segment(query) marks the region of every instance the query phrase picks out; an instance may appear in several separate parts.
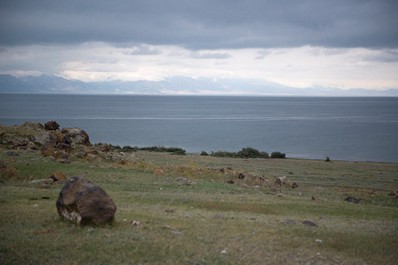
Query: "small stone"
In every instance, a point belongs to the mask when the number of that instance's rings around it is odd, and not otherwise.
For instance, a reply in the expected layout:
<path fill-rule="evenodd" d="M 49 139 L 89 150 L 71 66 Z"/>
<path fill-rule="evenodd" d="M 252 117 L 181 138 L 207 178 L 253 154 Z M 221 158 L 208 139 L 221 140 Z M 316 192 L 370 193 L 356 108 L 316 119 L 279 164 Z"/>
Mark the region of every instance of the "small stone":
<path fill-rule="evenodd" d="M 315 242 L 317 243 L 321 243 L 324 242 L 320 239 L 316 239 Z"/>
<path fill-rule="evenodd" d="M 317 227 L 317 226 L 314 222 L 307 220 L 306 220 L 302 222 L 305 226 L 312 227 Z"/>
<path fill-rule="evenodd" d="M 177 181 L 179 185 L 188 185 L 188 186 L 192 184 L 192 181 L 185 177 L 180 177 L 175 181 Z"/>
<path fill-rule="evenodd" d="M 361 199 L 360 198 L 356 198 L 352 196 L 348 196 L 345 200 L 347 202 L 349 202 L 357 204 L 361 202 Z"/>
<path fill-rule="evenodd" d="M 220 252 L 222 254 L 226 254 L 227 253 L 227 249 L 225 249 Z"/>
<path fill-rule="evenodd" d="M 53 180 L 55 182 L 62 182 L 66 180 L 65 174 L 62 172 L 55 172 L 48 177 Z"/>
<path fill-rule="evenodd" d="M 141 226 L 142 225 L 141 222 L 134 220 L 132 222 L 131 220 L 131 225 L 136 226 Z"/>

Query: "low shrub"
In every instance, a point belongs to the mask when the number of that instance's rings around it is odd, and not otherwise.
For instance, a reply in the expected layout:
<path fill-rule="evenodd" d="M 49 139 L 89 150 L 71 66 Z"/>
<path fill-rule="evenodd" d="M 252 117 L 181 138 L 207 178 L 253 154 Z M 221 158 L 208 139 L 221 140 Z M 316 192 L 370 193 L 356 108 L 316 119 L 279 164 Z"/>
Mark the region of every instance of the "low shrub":
<path fill-rule="evenodd" d="M 140 151 L 159 152 L 166 152 L 179 155 L 185 155 L 186 153 L 187 152 L 183 149 L 178 147 L 171 147 L 157 146 L 145 147 L 141 147 L 133 146 L 135 147 L 128 146 L 124 146 L 120 149 L 116 149 L 125 152 L 133 152 Z"/>
<path fill-rule="evenodd" d="M 220 157 L 239 158 L 269 158 L 269 154 L 266 152 L 261 152 L 258 150 L 254 148 L 250 147 L 245 147 L 247 148 L 243 148 L 238 152 L 233 152 L 221 151 L 213 152 L 212 151 L 211 156 Z"/>
<path fill-rule="evenodd" d="M 278 151 L 274 152 L 271 153 L 271 158 L 286 158 L 286 154 L 284 153 L 282 153 Z"/>
<path fill-rule="evenodd" d="M 121 151 L 126 152 L 136 152 L 138 149 L 138 147 L 124 146 L 121 148 Z"/>
<path fill-rule="evenodd" d="M 242 148 L 241 151 L 238 152 L 237 155 L 242 158 L 269 158 L 269 154 L 266 152 L 261 152 L 258 150 L 254 148 L 250 147 L 245 147 L 247 148 Z"/>
<path fill-rule="evenodd" d="M 238 154 L 234 152 L 220 151 L 215 151 L 217 152 L 213 152 L 212 151 L 211 156 L 220 157 L 225 157 L 232 158 L 239 157 L 236 155 Z"/>

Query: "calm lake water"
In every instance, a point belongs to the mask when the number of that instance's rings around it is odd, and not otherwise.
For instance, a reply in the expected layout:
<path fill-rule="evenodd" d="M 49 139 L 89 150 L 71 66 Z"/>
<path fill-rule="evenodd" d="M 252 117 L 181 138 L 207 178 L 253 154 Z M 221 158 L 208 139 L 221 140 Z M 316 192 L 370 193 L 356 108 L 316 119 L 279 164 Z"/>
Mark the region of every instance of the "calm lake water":
<path fill-rule="evenodd" d="M 78 127 L 87 131 L 92 143 L 103 142 L 116 145 L 147 146 L 159 145 L 181 147 L 189 152 L 236 151 L 249 146 L 266 152 L 280 151 L 286 153 L 287 157 L 323 159 L 327 156 L 336 160 L 398 162 L 398 98 L 328 98 L 306 97 L 234 97 L 212 96 L 124 96 L 62 95 L 20 95 L 0 94 L 0 124 L 9 125 L 20 124 L 26 121 L 44 122 L 55 119 L 62 127 Z"/>

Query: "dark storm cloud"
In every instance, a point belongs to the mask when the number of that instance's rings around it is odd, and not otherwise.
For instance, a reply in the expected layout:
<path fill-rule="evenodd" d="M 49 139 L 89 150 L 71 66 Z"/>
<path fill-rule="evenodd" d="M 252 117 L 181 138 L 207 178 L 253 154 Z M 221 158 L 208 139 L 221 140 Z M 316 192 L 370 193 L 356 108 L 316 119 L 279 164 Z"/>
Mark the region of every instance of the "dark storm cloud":
<path fill-rule="evenodd" d="M 242 1 L 234 0 L 156 0 L 114 0 L 110 1 L 78 0 L 59 1 L 45 0 L 1 0 L 0 5 L 0 45 L 14 45 L 60 43 L 77 43 L 91 41 L 101 41 L 119 45 L 141 44 L 160 45 L 177 45 L 192 49 L 249 48 L 292 47 L 306 45 L 333 47 L 343 47 L 394 48 L 398 47 L 398 0 L 376 0 L 275 0 L 271 1 L 263 0 Z"/>

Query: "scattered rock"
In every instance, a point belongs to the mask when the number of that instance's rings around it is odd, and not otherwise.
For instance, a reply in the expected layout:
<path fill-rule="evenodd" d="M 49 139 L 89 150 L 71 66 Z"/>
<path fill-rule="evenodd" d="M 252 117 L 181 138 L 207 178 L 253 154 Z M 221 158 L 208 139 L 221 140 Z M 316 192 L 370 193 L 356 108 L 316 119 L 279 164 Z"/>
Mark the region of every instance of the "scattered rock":
<path fill-rule="evenodd" d="M 66 177 L 64 173 L 62 172 L 55 172 L 48 177 L 53 180 L 55 182 L 62 182 L 66 180 Z"/>
<path fill-rule="evenodd" d="M 320 239 L 316 239 L 315 242 L 317 243 L 321 243 L 324 242 Z"/>
<path fill-rule="evenodd" d="M 360 198 L 356 198 L 352 196 L 348 196 L 348 197 L 344 199 L 344 201 L 357 204 L 361 202 L 361 199 Z"/>
<path fill-rule="evenodd" d="M 47 130 L 56 130 L 60 128 L 60 125 L 55 121 L 49 121 L 45 123 L 44 128 Z"/>
<path fill-rule="evenodd" d="M 295 189 L 299 187 L 299 185 L 295 182 L 293 182 L 292 187 L 292 189 Z"/>
<path fill-rule="evenodd" d="M 302 224 L 306 225 L 304 226 L 313 227 L 317 227 L 317 223 L 316 225 L 314 222 L 307 220 L 303 221 Z"/>
<path fill-rule="evenodd" d="M 313 196 L 312 195 L 311 200 L 315 201 L 317 199 Z"/>
<path fill-rule="evenodd" d="M 228 180 L 227 183 L 229 184 L 233 184 L 236 183 L 232 180 Z"/>
<path fill-rule="evenodd" d="M 188 185 L 188 186 L 192 184 L 192 181 L 185 177 L 180 177 L 175 181 L 177 181 L 179 185 Z"/>
<path fill-rule="evenodd" d="M 287 177 L 285 176 L 281 176 L 283 177 L 277 177 L 275 178 L 275 182 L 276 184 L 281 186 L 286 183 L 287 179 Z"/>
<path fill-rule="evenodd" d="M 245 179 L 246 176 L 242 173 L 239 173 L 238 178 L 241 179 Z"/>
<path fill-rule="evenodd" d="M 45 185 L 42 187 L 48 186 L 46 185 L 51 185 L 54 181 L 54 180 L 50 178 L 45 178 L 47 179 L 39 179 L 31 180 L 30 183 L 34 185 L 40 184 L 41 185 Z"/>
<path fill-rule="evenodd" d="M 134 220 L 129 223 L 133 226 L 141 226 L 142 225 L 141 222 Z"/>
<path fill-rule="evenodd" d="M 116 210 L 116 206 L 109 195 L 101 188 L 83 177 L 74 177 L 66 182 L 59 195 L 56 205 L 58 214 L 68 220 L 73 221 L 79 224 L 88 224 L 92 223 L 98 225 L 113 221 Z"/>

